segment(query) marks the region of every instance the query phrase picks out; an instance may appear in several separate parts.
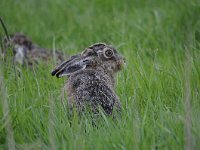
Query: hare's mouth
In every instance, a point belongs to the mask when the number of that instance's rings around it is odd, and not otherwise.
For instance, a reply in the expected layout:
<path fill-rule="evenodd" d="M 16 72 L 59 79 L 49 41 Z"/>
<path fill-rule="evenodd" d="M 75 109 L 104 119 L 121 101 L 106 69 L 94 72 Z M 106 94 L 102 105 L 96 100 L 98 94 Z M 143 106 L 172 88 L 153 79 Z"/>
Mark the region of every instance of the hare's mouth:
<path fill-rule="evenodd" d="M 126 63 L 124 58 L 122 58 L 118 60 L 117 66 L 118 70 L 121 70 L 126 67 Z"/>

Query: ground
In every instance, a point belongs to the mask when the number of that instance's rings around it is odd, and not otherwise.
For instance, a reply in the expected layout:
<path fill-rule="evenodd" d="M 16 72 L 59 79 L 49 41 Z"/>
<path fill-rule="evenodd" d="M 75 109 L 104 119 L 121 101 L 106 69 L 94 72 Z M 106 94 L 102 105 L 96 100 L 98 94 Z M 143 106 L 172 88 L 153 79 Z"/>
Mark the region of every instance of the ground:
<path fill-rule="evenodd" d="M 67 78 L 58 79 L 50 75 L 51 70 L 55 67 L 55 62 L 51 63 L 47 66 L 41 64 L 33 69 L 13 66 L 10 53 L 6 61 L 0 60 L 0 133 L 0 149 L 14 148 L 21 149 L 131 149 L 198 149 L 200 145 L 200 100 L 199 96 L 200 88 L 200 2 L 196 0 L 172 0 L 168 1 L 160 0 L 128 0 L 124 1 L 106 0 L 83 1 L 77 0 L 70 0 L 26 1 L 0 0 L 0 14 L 6 25 L 9 33 L 21 32 L 31 37 L 34 42 L 44 47 L 51 48 L 55 47 L 70 55 L 80 52 L 86 47 L 96 42 L 106 42 L 115 46 L 125 57 L 127 66 L 116 78 L 116 91 L 120 98 L 123 106 L 122 114 L 114 120 L 105 116 L 98 123 L 98 127 L 94 127 L 88 117 L 79 118 L 75 114 L 70 120 L 66 105 L 66 100 L 61 101 L 62 94 L 61 90 Z M 5 34 L 0 26 L 0 35 Z"/>

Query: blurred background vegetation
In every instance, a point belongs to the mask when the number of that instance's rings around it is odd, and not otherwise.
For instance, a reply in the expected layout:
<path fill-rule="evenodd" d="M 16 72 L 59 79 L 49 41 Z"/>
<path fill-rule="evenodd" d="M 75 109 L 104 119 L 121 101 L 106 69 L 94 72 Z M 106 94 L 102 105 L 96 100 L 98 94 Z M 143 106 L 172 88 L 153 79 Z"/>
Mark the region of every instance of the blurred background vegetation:
<path fill-rule="evenodd" d="M 192 148 L 198 149 L 200 138 L 200 101 L 199 97 L 200 85 L 200 0 L 127 0 L 123 1 L 109 0 L 96 0 L 92 1 L 86 0 L 82 1 L 78 0 L 33 0 L 0 0 L 0 15 L 3 19 L 7 27 L 9 33 L 21 32 L 27 35 L 36 43 L 44 47 L 52 48 L 54 44 L 56 48 L 60 49 L 68 55 L 74 54 L 81 51 L 86 47 L 97 42 L 106 42 L 112 44 L 125 56 L 127 63 L 127 68 L 118 75 L 116 89 L 118 94 L 121 99 L 123 107 L 122 117 L 118 119 L 117 123 L 109 119 L 104 118 L 99 128 L 92 127 L 87 118 L 82 118 L 80 122 L 74 117 L 72 125 L 70 125 L 65 108 L 60 100 L 61 96 L 60 91 L 66 79 L 55 79 L 50 76 L 50 71 L 55 65 L 53 62 L 46 67 L 42 65 L 33 71 L 26 68 L 21 68 L 22 76 L 17 76 L 11 63 L 1 61 L 1 66 L 0 70 L 2 78 L 1 85 L 1 91 L 0 118 L 0 148 L 4 149 L 15 147 L 19 149 L 96 149 L 174 149 Z M 0 36 L 4 35 L 3 29 L 0 27 Z M 8 110 L 3 111 L 5 107 L 5 101 L 8 105 Z M 8 125 L 12 129 L 10 135 L 8 131 Z M 189 95 L 189 103 L 187 103 L 187 95 Z M 187 114 L 191 120 L 187 121 Z"/>

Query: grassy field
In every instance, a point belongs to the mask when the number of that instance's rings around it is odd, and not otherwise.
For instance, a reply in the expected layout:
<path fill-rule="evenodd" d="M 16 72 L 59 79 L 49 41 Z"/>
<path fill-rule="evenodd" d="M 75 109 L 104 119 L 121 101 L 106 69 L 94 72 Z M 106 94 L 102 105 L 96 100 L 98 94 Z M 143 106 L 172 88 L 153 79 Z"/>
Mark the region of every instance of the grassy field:
<path fill-rule="evenodd" d="M 69 55 L 75 54 L 81 51 L 86 47 L 96 42 L 105 42 L 113 44 L 126 58 L 127 66 L 116 78 L 116 90 L 121 100 L 123 106 L 122 115 L 114 121 L 106 117 L 99 121 L 98 127 L 93 127 L 90 118 L 84 117 L 80 119 L 75 115 L 69 120 L 65 102 L 61 103 L 61 90 L 67 78 L 58 79 L 49 75 L 55 65 L 53 61 L 48 67 L 41 64 L 32 71 L 28 68 L 20 68 L 22 75 L 18 75 L 16 69 L 13 65 L 10 57 L 6 62 L 0 61 L 0 149 L 77 149 L 141 149 L 145 150 L 154 149 L 198 149 L 200 145 L 200 2 L 196 0 L 128 0 L 124 1 L 108 0 L 83 1 L 79 0 L 49 0 L 41 1 L 23 0 L 19 1 L 7 0 L 0 0 L 0 15 L 4 20 L 8 29 L 9 33 L 22 32 L 32 38 L 34 42 L 44 47 L 50 48 L 54 46 Z M 0 35 L 5 34 L 0 26 Z"/>

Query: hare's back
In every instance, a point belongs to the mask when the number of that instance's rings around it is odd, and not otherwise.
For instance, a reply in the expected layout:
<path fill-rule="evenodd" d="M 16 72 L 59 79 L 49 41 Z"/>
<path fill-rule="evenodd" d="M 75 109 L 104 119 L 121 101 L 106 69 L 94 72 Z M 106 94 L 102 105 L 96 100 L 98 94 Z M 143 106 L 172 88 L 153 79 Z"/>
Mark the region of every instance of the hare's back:
<path fill-rule="evenodd" d="M 112 112 L 115 101 L 117 98 L 117 97 L 112 89 L 112 86 L 108 78 L 100 73 L 89 71 L 91 72 L 82 73 L 75 75 L 77 76 L 72 76 L 69 78 L 69 82 L 70 82 L 73 89 L 73 90 L 70 91 L 74 91 L 73 96 L 74 94 L 74 98 L 79 107 L 82 107 L 88 104 L 92 106 L 95 111 L 99 105 L 100 106 L 101 106 L 107 114 L 110 114 Z"/>

